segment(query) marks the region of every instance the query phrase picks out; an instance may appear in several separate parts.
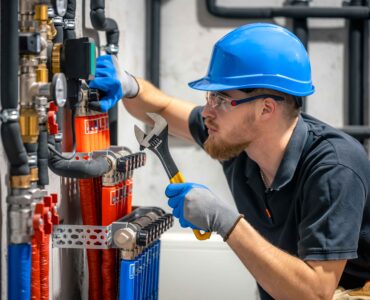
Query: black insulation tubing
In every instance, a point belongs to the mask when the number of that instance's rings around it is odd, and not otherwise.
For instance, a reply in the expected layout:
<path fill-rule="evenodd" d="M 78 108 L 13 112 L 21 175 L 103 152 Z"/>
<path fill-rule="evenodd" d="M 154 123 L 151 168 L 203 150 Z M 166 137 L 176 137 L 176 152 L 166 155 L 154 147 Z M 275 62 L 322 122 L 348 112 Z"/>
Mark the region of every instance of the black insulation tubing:
<path fill-rule="evenodd" d="M 19 54 L 18 25 L 18 1 L 1 0 L 1 81 L 1 100 L 2 112 L 6 109 L 16 110 L 18 106 L 18 76 Z M 20 176 L 27 175 L 30 173 L 27 154 L 21 138 L 20 129 L 18 120 L 3 120 L 1 127 L 1 135 L 4 148 L 10 163 L 10 176 Z"/>
<path fill-rule="evenodd" d="M 206 0 L 207 10 L 213 15 L 218 17 L 238 19 L 248 18 L 255 19 L 259 19 L 279 17 L 298 18 L 334 18 L 357 19 L 369 19 L 370 15 L 370 11 L 369 7 L 361 6 L 363 7 L 308 7 L 296 6 L 274 7 L 263 7 L 241 8 L 234 8 L 224 7 L 216 5 L 216 0 Z"/>

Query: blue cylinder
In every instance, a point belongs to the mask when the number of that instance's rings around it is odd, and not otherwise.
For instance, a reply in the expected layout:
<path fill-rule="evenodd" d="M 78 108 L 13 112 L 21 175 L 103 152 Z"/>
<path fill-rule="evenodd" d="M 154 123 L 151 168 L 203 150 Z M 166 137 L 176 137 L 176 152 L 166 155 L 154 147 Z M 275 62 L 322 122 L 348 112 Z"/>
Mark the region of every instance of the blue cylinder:
<path fill-rule="evenodd" d="M 119 300 L 135 300 L 135 261 L 133 260 L 123 260 L 123 258 L 120 262 L 120 267 L 119 288 Z"/>
<path fill-rule="evenodd" d="M 8 250 L 8 300 L 29 300 L 31 296 L 31 257 L 32 259 L 31 245 L 27 243 L 22 244 L 15 244 L 9 245 Z"/>

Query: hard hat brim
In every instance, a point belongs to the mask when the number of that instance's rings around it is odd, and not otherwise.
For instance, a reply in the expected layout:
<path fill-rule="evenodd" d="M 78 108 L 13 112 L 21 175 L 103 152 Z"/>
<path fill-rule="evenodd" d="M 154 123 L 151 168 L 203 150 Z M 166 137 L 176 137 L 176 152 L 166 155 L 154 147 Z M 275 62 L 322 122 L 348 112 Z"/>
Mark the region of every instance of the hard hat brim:
<path fill-rule="evenodd" d="M 290 94 L 296 96 L 307 96 L 312 94 L 315 92 L 315 88 L 311 82 L 295 82 L 296 86 L 296 89 L 287 89 L 282 87 L 281 81 L 289 80 L 292 87 L 292 81 L 289 79 L 275 75 L 269 76 L 264 75 L 259 78 L 259 83 L 256 83 L 256 78 L 249 80 L 252 78 L 244 78 L 244 81 L 239 79 L 237 83 L 231 81 L 237 81 L 235 80 L 230 80 L 230 84 L 222 84 L 215 82 L 211 82 L 208 76 L 202 78 L 188 83 L 189 87 L 196 90 L 207 91 L 221 91 L 238 89 L 255 88 L 264 88 L 268 89 L 277 90 L 287 94 Z M 267 82 L 263 82 L 267 78 L 265 77 L 270 77 Z M 223 80 L 224 82 L 227 80 Z M 275 84 L 273 84 L 275 80 Z"/>

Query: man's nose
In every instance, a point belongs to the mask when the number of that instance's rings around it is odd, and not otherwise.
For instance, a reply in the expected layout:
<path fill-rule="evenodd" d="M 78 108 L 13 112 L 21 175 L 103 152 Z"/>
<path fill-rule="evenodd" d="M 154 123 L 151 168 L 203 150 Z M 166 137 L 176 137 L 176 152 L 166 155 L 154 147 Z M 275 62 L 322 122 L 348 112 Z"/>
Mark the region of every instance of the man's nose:
<path fill-rule="evenodd" d="M 202 113 L 201 114 L 203 118 L 215 118 L 216 115 L 215 108 L 212 108 L 210 105 L 206 104 L 203 109 Z"/>

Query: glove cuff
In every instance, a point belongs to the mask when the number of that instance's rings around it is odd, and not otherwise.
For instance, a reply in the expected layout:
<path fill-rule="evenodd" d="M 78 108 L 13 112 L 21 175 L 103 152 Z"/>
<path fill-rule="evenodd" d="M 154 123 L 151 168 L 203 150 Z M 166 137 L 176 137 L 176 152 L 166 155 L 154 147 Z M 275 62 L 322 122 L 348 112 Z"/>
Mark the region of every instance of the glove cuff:
<path fill-rule="evenodd" d="M 127 98 L 133 98 L 137 96 L 139 92 L 139 85 L 135 77 L 126 71 L 123 71 L 121 75 L 121 83 L 124 93 L 124 97 Z"/>
<path fill-rule="evenodd" d="M 241 215 L 243 214 L 239 214 L 233 224 L 228 231 L 227 231 L 225 235 L 223 235 L 220 233 L 223 238 L 223 240 L 225 243 L 228 239 L 230 235 L 240 220 L 241 219 L 245 216 Z"/>

